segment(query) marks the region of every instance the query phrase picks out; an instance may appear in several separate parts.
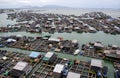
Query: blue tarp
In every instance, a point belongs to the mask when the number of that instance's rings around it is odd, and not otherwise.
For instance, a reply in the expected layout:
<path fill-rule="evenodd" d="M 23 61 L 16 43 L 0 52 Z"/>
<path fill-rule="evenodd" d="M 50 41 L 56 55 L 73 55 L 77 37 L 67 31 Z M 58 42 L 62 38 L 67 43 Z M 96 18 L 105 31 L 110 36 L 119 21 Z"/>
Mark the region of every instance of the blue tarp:
<path fill-rule="evenodd" d="M 31 55 L 30 53 L 29 57 L 36 58 L 41 54 L 38 52 L 31 52 Z"/>

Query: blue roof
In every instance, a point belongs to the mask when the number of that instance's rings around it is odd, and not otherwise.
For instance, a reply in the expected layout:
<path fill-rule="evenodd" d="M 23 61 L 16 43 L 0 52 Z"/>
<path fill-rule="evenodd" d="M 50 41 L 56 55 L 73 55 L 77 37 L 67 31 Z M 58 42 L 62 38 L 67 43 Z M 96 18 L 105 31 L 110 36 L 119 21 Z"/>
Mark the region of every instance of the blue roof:
<path fill-rule="evenodd" d="M 31 52 L 31 54 L 29 56 L 33 58 L 37 58 L 40 54 L 39 52 Z"/>

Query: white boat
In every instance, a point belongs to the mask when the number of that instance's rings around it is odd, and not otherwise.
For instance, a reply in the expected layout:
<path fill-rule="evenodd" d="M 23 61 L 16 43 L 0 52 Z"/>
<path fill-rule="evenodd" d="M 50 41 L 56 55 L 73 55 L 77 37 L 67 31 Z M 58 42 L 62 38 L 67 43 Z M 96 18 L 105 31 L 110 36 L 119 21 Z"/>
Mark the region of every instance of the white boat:
<path fill-rule="evenodd" d="M 75 49 L 74 55 L 76 55 L 80 53 L 80 50 L 78 48 L 76 51 Z"/>

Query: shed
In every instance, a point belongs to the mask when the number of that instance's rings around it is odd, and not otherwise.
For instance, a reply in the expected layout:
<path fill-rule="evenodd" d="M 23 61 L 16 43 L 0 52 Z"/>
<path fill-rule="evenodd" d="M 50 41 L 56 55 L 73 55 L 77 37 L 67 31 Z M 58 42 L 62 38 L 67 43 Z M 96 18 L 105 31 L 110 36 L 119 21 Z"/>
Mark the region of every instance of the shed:
<path fill-rule="evenodd" d="M 96 43 L 95 41 L 94 46 L 96 49 L 101 49 L 105 47 L 101 44 L 102 43 L 97 42 Z"/>
<path fill-rule="evenodd" d="M 96 59 L 92 59 L 91 62 L 91 66 L 99 67 L 102 68 L 103 67 L 102 64 L 102 60 Z"/>
<path fill-rule="evenodd" d="M 56 54 L 52 52 L 48 52 L 43 59 L 43 61 L 51 63 L 55 61 L 57 57 L 57 55 Z"/>
<path fill-rule="evenodd" d="M 53 71 L 53 76 L 56 78 L 60 78 L 63 70 L 64 70 L 64 65 L 60 64 L 56 64 Z"/>
<path fill-rule="evenodd" d="M 61 39 L 52 38 L 47 39 L 50 41 L 59 42 L 60 40 Z"/>
<path fill-rule="evenodd" d="M 34 58 L 38 58 L 40 55 L 40 53 L 38 52 L 31 52 L 31 55 L 30 53 L 29 57 Z"/>
<path fill-rule="evenodd" d="M 72 72 L 68 72 L 68 74 L 66 78 L 80 78 L 81 74 Z"/>
<path fill-rule="evenodd" d="M 105 55 L 106 54 L 110 54 L 111 53 L 110 50 L 104 50 Z"/>
<path fill-rule="evenodd" d="M 22 70 L 29 64 L 27 62 L 19 62 L 12 68 L 18 70 Z"/>
<path fill-rule="evenodd" d="M 116 50 L 118 47 L 117 45 L 112 45 L 112 49 Z"/>
<path fill-rule="evenodd" d="M 91 69 L 93 69 L 95 71 L 101 70 L 102 66 L 103 68 L 102 60 L 96 59 L 92 59 L 91 62 Z"/>
<path fill-rule="evenodd" d="M 60 73 L 63 71 L 64 67 L 64 65 L 60 64 L 56 64 L 54 69 L 53 72 Z"/>
<path fill-rule="evenodd" d="M 48 58 L 45 60 L 48 60 L 52 57 L 54 53 L 52 52 L 48 52 L 45 56 L 45 58 Z"/>
<path fill-rule="evenodd" d="M 23 62 L 21 61 L 19 62 L 12 68 L 19 71 L 23 71 L 26 75 L 27 74 L 31 71 L 32 67 L 30 65 L 29 66 L 27 62 Z"/>

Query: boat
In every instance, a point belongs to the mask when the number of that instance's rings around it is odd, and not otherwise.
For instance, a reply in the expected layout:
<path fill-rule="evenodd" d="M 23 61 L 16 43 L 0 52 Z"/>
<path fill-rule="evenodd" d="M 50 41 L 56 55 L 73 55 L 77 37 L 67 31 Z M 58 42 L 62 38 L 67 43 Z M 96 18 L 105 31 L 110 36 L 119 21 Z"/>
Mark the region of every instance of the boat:
<path fill-rule="evenodd" d="M 109 67 L 105 66 L 102 68 L 102 72 L 103 78 L 107 78 L 108 68 Z"/>
<path fill-rule="evenodd" d="M 80 53 L 80 50 L 78 48 L 76 51 L 75 49 L 74 55 L 76 55 Z"/>

